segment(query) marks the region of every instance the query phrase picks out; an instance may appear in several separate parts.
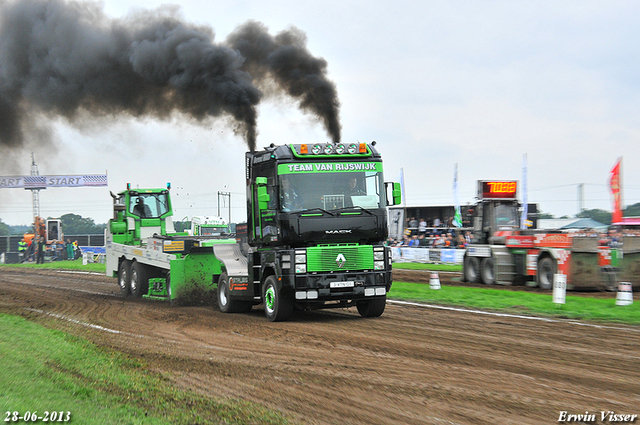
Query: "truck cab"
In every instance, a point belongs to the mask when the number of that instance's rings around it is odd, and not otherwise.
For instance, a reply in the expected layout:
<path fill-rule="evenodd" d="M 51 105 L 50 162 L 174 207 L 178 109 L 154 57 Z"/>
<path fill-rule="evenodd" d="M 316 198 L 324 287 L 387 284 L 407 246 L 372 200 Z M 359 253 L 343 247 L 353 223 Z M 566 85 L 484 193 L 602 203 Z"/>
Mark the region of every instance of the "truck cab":
<path fill-rule="evenodd" d="M 480 244 L 504 244 L 506 236 L 514 233 L 519 230 L 519 203 L 514 200 L 495 200 L 487 201 L 486 200 L 478 203 L 475 208 L 473 220 L 473 228 L 474 242 Z"/>
<path fill-rule="evenodd" d="M 264 302 L 266 316 L 271 320 L 283 320 L 290 316 L 293 308 L 306 309 L 356 306 L 363 317 L 380 316 L 385 309 L 386 295 L 392 283 L 390 249 L 383 244 L 387 236 L 387 204 L 399 203 L 400 191 L 399 184 L 384 184 L 381 155 L 375 150 L 375 142 L 343 144 L 323 143 L 270 146 L 261 151 L 246 153 L 248 251 L 245 258 L 248 264 L 246 275 L 231 273 L 222 277 L 218 285 L 219 301 L 222 310 L 248 309 L 254 303 Z"/>
<path fill-rule="evenodd" d="M 191 227 L 188 234 L 195 236 L 218 236 L 224 234 L 229 233 L 229 228 L 224 218 L 217 216 L 194 216 L 191 220 Z"/>
<path fill-rule="evenodd" d="M 147 238 L 156 234 L 165 236 L 175 232 L 172 219 L 173 212 L 169 193 L 170 185 L 165 189 L 131 189 L 128 183 L 127 189 L 117 195 L 111 194 L 114 201 L 114 216 L 108 226 L 114 242 L 129 245 L 141 245 Z"/>

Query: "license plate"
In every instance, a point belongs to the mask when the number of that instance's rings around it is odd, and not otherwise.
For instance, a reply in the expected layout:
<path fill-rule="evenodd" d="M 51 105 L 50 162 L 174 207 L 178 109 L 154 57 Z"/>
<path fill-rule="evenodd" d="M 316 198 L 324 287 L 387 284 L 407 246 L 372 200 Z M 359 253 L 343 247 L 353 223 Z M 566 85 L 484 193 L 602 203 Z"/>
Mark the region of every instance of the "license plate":
<path fill-rule="evenodd" d="M 330 282 L 330 288 L 342 288 L 353 287 L 355 286 L 355 282 L 353 281 L 338 281 L 334 282 Z"/>

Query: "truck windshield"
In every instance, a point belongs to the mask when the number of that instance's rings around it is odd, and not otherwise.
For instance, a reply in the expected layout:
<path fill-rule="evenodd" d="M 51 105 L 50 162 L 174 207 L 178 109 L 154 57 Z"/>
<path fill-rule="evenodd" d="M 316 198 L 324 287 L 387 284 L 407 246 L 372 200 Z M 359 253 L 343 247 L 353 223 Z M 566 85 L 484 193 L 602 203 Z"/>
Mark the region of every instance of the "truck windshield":
<path fill-rule="evenodd" d="M 169 212 L 167 194 L 163 193 L 140 193 L 142 194 L 131 195 L 129 211 L 132 214 L 144 218 L 157 218 Z"/>
<path fill-rule="evenodd" d="M 297 211 L 315 209 L 333 210 L 343 208 L 358 207 L 369 209 L 381 208 L 385 203 L 382 193 L 382 173 L 378 171 L 365 171 L 363 172 L 348 172 L 283 174 L 279 176 L 279 210 L 284 211 Z"/>
<path fill-rule="evenodd" d="M 498 204 L 495 208 L 495 214 L 496 224 L 498 229 L 512 228 L 518 226 L 518 220 L 517 207 L 512 204 Z"/>

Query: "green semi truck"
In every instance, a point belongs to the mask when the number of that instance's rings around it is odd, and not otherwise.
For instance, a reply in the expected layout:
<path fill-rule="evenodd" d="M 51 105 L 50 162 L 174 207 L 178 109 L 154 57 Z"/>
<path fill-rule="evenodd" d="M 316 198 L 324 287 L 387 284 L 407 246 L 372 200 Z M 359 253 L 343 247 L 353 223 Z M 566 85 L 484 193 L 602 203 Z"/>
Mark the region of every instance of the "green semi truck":
<path fill-rule="evenodd" d="M 287 320 L 294 310 L 355 307 L 363 317 L 376 317 L 383 314 L 392 280 L 390 249 L 383 244 L 388 232 L 386 206 L 400 203 L 399 183 L 384 183 L 382 160 L 373 143 L 272 145 L 260 151 L 247 152 L 245 157 L 246 171 L 247 216 L 246 233 L 237 235 L 237 240 L 222 234 L 207 236 L 180 234 L 173 231 L 169 189 L 127 190 L 114 197 L 114 214 L 107 231 L 107 274 L 118 278 L 123 295 L 158 297 L 174 300 L 189 297 L 193 292 L 214 291 L 219 309 L 226 313 L 250 311 L 254 305 L 263 304 L 266 317 L 272 321 Z"/>

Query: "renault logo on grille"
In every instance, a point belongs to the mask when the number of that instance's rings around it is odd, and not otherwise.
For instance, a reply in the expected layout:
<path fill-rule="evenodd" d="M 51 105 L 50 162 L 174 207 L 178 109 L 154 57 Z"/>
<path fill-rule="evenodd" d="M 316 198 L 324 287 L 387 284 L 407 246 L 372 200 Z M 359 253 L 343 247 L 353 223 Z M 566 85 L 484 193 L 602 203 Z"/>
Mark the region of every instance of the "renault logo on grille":
<path fill-rule="evenodd" d="M 336 258 L 336 260 L 335 260 L 339 268 L 342 268 L 345 263 L 346 263 L 346 259 L 342 253 L 340 253 Z"/>

